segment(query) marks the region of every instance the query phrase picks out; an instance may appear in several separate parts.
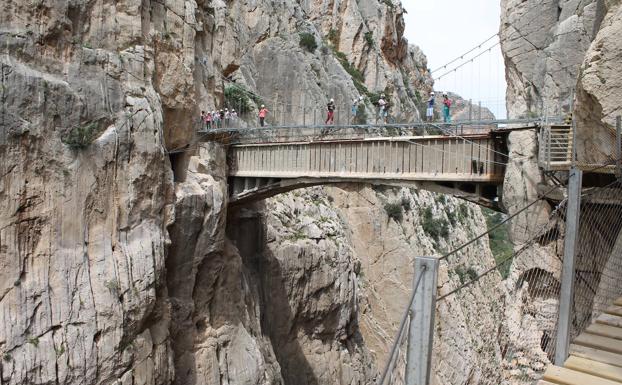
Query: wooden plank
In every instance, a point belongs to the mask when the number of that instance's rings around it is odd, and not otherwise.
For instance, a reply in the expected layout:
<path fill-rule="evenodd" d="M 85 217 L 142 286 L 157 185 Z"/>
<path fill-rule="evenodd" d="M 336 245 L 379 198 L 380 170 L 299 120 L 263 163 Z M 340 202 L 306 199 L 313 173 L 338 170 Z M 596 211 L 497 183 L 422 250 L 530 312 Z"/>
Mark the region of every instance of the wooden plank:
<path fill-rule="evenodd" d="M 622 306 L 612 306 L 608 308 L 607 309 L 605 312 L 606 313 L 619 316 L 622 316 Z"/>
<path fill-rule="evenodd" d="M 588 326 L 586 330 L 589 333 L 611 338 L 618 339 L 618 340 L 622 339 L 622 328 L 617 327 L 608 325 L 600 324 L 593 324 Z"/>
<path fill-rule="evenodd" d="M 541 380 L 536 384 L 539 385 L 557 385 L 559 384 L 554 384 L 554 383 L 542 380 Z"/>
<path fill-rule="evenodd" d="M 619 382 L 622 381 L 622 368 L 616 366 L 594 361 L 584 358 L 574 356 L 570 356 L 564 364 L 564 367 L 603 378 Z"/>
<path fill-rule="evenodd" d="M 569 369 L 551 365 L 547 369 L 544 374 L 543 380 L 562 385 L 620 385 L 619 383 L 614 381 L 597 377 L 592 375 Z"/>
<path fill-rule="evenodd" d="M 614 305 L 617 306 L 622 306 L 622 297 L 619 298 L 614 301 Z"/>
<path fill-rule="evenodd" d="M 603 324 L 612 326 L 621 327 L 622 327 L 622 317 L 609 314 L 601 314 L 601 315 L 597 317 L 595 322 L 599 324 Z"/>
<path fill-rule="evenodd" d="M 618 340 L 606 337 L 596 335 L 588 333 L 583 333 L 577 337 L 574 341 L 574 343 L 580 345 L 615 353 L 622 354 L 622 343 Z"/>
<path fill-rule="evenodd" d="M 574 344 L 570 344 L 570 354 L 574 356 L 591 359 L 591 360 L 617 366 L 622 367 L 622 355 L 587 347 Z"/>

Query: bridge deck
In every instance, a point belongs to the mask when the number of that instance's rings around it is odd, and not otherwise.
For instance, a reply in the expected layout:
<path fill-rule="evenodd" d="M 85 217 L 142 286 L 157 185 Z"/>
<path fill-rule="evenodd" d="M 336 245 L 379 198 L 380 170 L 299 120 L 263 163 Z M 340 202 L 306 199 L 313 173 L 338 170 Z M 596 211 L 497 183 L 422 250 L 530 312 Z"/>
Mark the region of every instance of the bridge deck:
<path fill-rule="evenodd" d="M 570 355 L 562 367 L 550 365 L 547 369 L 542 380 L 537 383 L 541 385 L 618 385 L 622 384 L 622 298 L 618 298 L 614 304 L 580 335 L 576 338 L 571 346 Z"/>
<path fill-rule="evenodd" d="M 505 159 L 499 151 L 496 139 L 489 135 L 476 135 L 466 137 L 432 136 L 373 138 L 351 140 L 248 144 L 231 146 L 229 176 L 242 177 L 285 178 L 326 178 L 389 179 L 435 181 L 502 183 Z"/>

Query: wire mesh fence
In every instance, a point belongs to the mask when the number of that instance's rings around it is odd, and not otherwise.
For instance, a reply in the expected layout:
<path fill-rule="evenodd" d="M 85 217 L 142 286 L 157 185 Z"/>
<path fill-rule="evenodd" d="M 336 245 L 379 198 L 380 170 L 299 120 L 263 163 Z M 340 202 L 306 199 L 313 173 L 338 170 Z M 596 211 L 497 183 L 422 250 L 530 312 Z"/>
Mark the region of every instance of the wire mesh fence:
<path fill-rule="evenodd" d="M 434 384 L 532 384 L 541 378 L 547 366 L 555 360 L 562 270 L 564 258 L 564 240 L 568 203 L 565 199 L 543 214 L 540 199 L 532 202 L 511 216 L 490 212 L 486 214 L 488 225 L 486 233 L 474 234 L 472 240 L 442 257 L 439 273 L 439 290 L 436 309 L 432 371 Z M 622 295 L 622 181 L 614 180 L 599 187 L 585 188 L 582 194 L 574 280 L 573 309 L 571 323 L 571 339 L 580 334 L 618 298 Z M 397 358 L 387 371 L 396 379 L 389 383 L 399 384 L 402 379 Z M 399 352 L 404 356 L 406 349 L 403 335 L 398 333 Z"/>

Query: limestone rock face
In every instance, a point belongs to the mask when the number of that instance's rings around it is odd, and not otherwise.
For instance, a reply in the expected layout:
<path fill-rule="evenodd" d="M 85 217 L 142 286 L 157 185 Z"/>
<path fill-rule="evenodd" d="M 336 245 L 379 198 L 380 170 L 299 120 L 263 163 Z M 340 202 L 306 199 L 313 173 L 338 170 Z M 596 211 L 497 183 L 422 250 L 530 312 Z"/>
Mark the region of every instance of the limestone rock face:
<path fill-rule="evenodd" d="M 620 102 L 622 95 L 622 78 L 619 71 L 622 60 L 622 45 L 618 38 L 622 33 L 622 7 L 619 1 L 606 1 L 607 12 L 594 39 L 587 52 L 583 61 L 577 87 L 577 131 L 579 139 L 577 157 L 579 161 L 589 164 L 601 164 L 609 162 L 616 158 L 615 145 L 615 139 L 616 131 L 615 120 L 617 116 L 622 115 L 622 107 Z"/>
<path fill-rule="evenodd" d="M 501 5 L 502 12 L 500 33 L 502 50 L 505 58 L 506 68 L 508 117 L 518 117 L 531 113 L 546 115 L 560 115 L 562 111 L 569 112 L 572 91 L 575 87 L 580 66 L 602 20 L 603 1 L 593 0 L 575 0 L 571 1 L 557 0 L 536 1 L 502 0 Z"/>
<path fill-rule="evenodd" d="M 225 91 L 232 81 L 245 86 L 253 99 L 245 124 L 253 124 L 256 103 L 266 103 L 272 110 L 269 121 L 319 122 L 328 97 L 338 101 L 340 123 L 346 123 L 351 100 L 364 94 L 368 121 L 374 118 L 372 98 L 386 91 L 396 119 L 416 119 L 418 98 L 432 87 L 423 52 L 403 40 L 403 10 L 399 2 L 355 1 L 273 1 L 169 0 L 164 2 L 129 0 L 106 2 L 86 0 L 30 2 L 0 1 L 0 59 L 2 107 L 0 131 L 0 384 L 142 384 L 299 384 L 299 373 L 308 374 L 309 384 L 369 383 L 377 373 L 376 359 L 359 327 L 360 263 L 335 210 L 306 208 L 305 221 L 319 213 L 330 220 L 303 228 L 305 241 L 282 230 L 290 224 L 271 219 L 266 234 L 273 238 L 259 267 L 248 232 L 244 242 L 235 245 L 227 235 L 226 162 L 224 148 L 195 144 L 198 111 L 225 107 Z M 319 47 L 312 52 L 300 47 L 300 33 L 313 34 Z M 290 214 L 301 202 L 271 203 L 274 213 Z"/>
<path fill-rule="evenodd" d="M 409 297 L 413 282 L 414 256 L 438 255 L 441 250 L 450 250 L 485 230 L 485 221 L 478 207 L 449 197 L 410 189 L 384 189 L 355 185 L 339 187 L 313 188 L 280 195 L 268 200 L 264 211 L 267 241 L 260 265 L 267 265 L 270 273 L 262 274 L 268 281 L 268 297 L 278 317 L 270 322 L 272 342 L 277 356 L 282 352 L 295 361 L 298 372 L 305 367 L 306 378 L 318 379 L 318 383 L 348 383 L 368 383 L 375 379 L 383 368 Z M 480 300 L 483 305 L 503 293 L 499 273 L 490 274 L 486 283 L 463 298 L 455 296 L 440 302 L 436 329 L 435 362 L 436 381 L 440 384 L 460 383 L 472 378 L 498 379 L 502 374 L 496 369 L 501 361 L 498 340 L 486 330 L 498 329 L 500 320 L 472 303 Z M 460 285 L 460 269 L 468 267 L 482 270 L 494 263 L 487 241 L 474 248 L 474 252 L 463 260 L 442 264 L 439 283 L 441 293 L 446 293 Z M 401 209 L 402 219 L 388 216 L 386 204 L 395 204 Z M 284 358 L 279 358 L 286 384 L 295 376 L 284 362 Z M 449 371 L 446 366 L 458 359 L 466 364 L 458 371 Z M 281 299 L 277 295 L 284 292 L 288 295 Z"/>
<path fill-rule="evenodd" d="M 82 1 L 29 3 L 6 1 L 0 4 L 5 9 L 0 17 L 2 49 L 0 55 L 3 97 L 0 152 L 2 181 L 0 185 L 0 261 L 2 280 L 0 291 L 0 350 L 4 356 L 0 368 L 2 384 L 95 384 L 115 382 L 141 384 L 169 383 L 174 376 L 168 328 L 169 318 L 164 283 L 166 246 L 170 243 L 166 228 L 173 220 L 173 177 L 165 151 L 164 109 L 169 107 L 161 98 L 153 81 L 159 58 L 154 46 L 143 44 L 152 28 L 135 0 L 107 4 Z M 165 19 L 165 7 L 152 13 Z"/>
<path fill-rule="evenodd" d="M 431 87 L 426 60 L 416 47 L 408 45 L 403 36 L 403 10 L 399 1 L 389 5 L 385 2 L 345 0 L 333 1 L 284 1 L 275 6 L 272 2 L 262 0 L 254 2 L 233 1 L 227 2 L 214 1 L 205 5 L 205 35 L 211 35 L 199 57 L 205 69 L 200 76 L 215 86 L 215 92 L 201 96 L 199 103 L 202 109 L 222 108 L 224 104 L 220 98 L 228 87 L 244 86 L 252 100 L 251 111 L 243 116 L 246 124 L 255 125 L 255 113 L 259 104 L 265 104 L 270 111 L 266 121 L 270 123 L 285 124 L 320 123 L 324 121 L 325 105 L 333 97 L 337 106 L 336 123 L 345 124 L 351 122 L 350 109 L 352 101 L 362 95 L 365 99 L 367 119 L 372 120 L 375 110 L 371 99 L 384 91 L 392 104 L 391 113 L 397 120 L 409 120 L 418 117 L 419 90 Z M 318 48 L 303 48 L 300 43 L 302 33 L 311 35 Z M 222 78 L 214 75 L 215 69 L 232 81 L 222 82 Z"/>

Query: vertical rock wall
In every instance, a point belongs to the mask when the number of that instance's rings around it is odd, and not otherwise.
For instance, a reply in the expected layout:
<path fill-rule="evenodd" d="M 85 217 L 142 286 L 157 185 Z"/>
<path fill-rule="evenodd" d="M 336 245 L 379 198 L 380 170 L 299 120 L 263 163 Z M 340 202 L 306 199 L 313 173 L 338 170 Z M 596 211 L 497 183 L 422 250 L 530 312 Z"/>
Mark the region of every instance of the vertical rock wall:
<path fill-rule="evenodd" d="M 295 361 L 282 370 L 273 346 L 289 348 L 266 324 L 261 290 L 279 284 L 265 282 L 224 235 L 226 204 L 225 164 L 222 149 L 205 147 L 187 155 L 182 151 L 191 148 L 199 110 L 224 107 L 225 77 L 239 82 L 268 102 L 284 100 L 321 106 L 332 96 L 346 102 L 363 93 L 388 92 L 400 115 L 409 119 L 417 116 L 418 89 L 429 87 L 425 57 L 403 39 L 402 7 L 398 4 L 369 1 L 294 2 L 195 0 L 51 1 L 30 2 L 2 1 L 0 20 L 0 72 L 1 76 L 0 153 L 0 384 L 212 384 L 229 383 L 268 384 L 294 381 Z M 330 383 L 337 371 L 345 382 L 370 378 L 369 353 L 351 340 L 354 296 L 343 294 L 334 332 L 307 332 L 299 338 L 331 353 L 332 364 L 322 358 L 316 367 L 327 367 L 317 383 Z M 300 32 L 313 33 L 320 47 L 312 54 L 299 46 Z M 307 319 L 333 312 L 331 306 L 306 314 Z M 282 119 L 300 116 L 294 109 L 284 109 Z M 342 266 L 348 277 L 352 275 L 351 261 Z"/>

